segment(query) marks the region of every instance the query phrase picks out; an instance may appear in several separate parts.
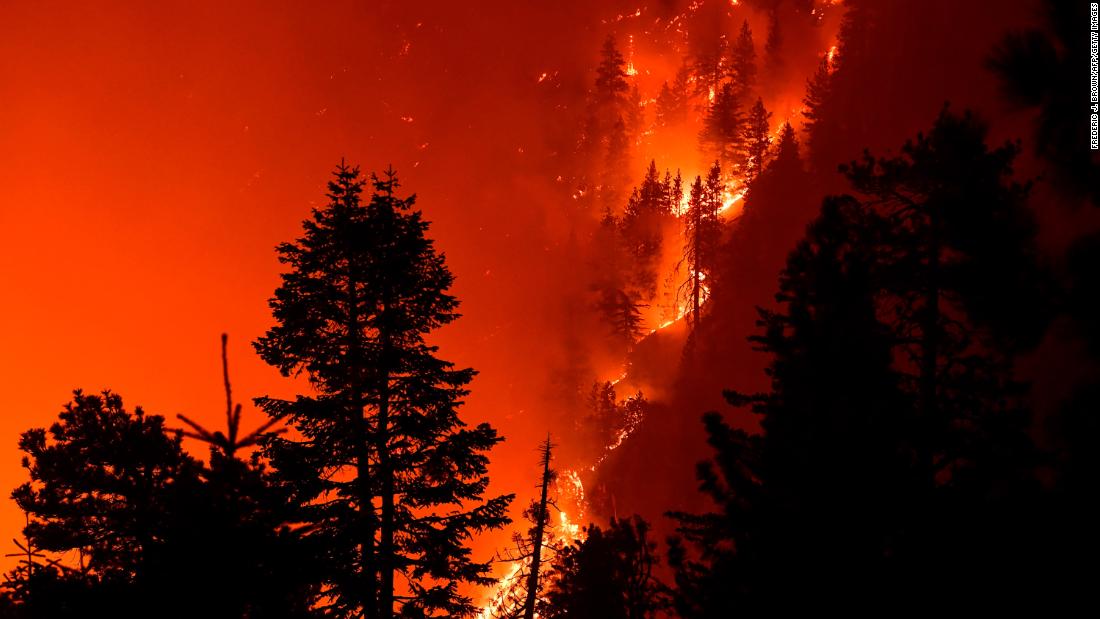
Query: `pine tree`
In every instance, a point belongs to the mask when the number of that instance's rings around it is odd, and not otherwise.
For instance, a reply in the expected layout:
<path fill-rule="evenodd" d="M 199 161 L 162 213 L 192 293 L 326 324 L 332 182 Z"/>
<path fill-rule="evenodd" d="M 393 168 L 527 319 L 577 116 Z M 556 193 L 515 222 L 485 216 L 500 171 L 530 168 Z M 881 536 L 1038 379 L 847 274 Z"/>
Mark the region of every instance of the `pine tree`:
<path fill-rule="evenodd" d="M 276 324 L 254 344 L 262 358 L 288 376 L 305 371 L 316 393 L 289 401 L 261 397 L 259 403 L 270 415 L 287 419 L 301 436 L 272 438 L 267 450 L 286 485 L 292 488 L 311 536 L 324 546 L 331 564 L 321 604 L 334 616 L 466 616 L 475 613 L 473 600 L 457 588 L 462 583 L 489 584 L 489 563 L 474 562 L 465 543 L 476 532 L 504 526 L 511 495 L 483 499 L 488 480 L 486 451 L 501 440 L 488 424 L 467 428 L 457 413 L 474 372 L 435 357 L 436 348 L 423 340 L 429 332 L 456 319 L 457 300 L 447 292 L 454 278 L 426 233 L 428 225 L 414 207 L 414 197 L 398 198 L 398 180 L 392 170 L 373 180 L 373 194 L 366 205 L 360 199 L 364 183 L 358 169 L 340 163 L 328 188 L 329 203 L 304 222 L 302 238 L 279 246 L 280 260 L 289 267 L 271 302 Z"/>
<path fill-rule="evenodd" d="M 548 496 L 549 486 L 557 474 L 550 467 L 552 445 L 549 435 L 540 449 L 540 460 L 542 467 L 542 472 L 539 485 L 539 501 L 532 506 L 532 515 L 533 527 L 531 531 L 531 550 L 529 572 L 527 577 L 526 594 L 523 610 L 523 619 L 534 619 L 536 607 L 543 584 L 540 580 L 541 572 L 544 560 L 543 554 L 544 548 L 548 546 L 544 542 L 550 527 L 549 501 Z"/>
<path fill-rule="evenodd" d="M 657 295 L 658 272 L 664 238 L 675 224 L 672 197 L 674 180 L 667 170 L 663 180 L 658 173 L 655 162 L 651 161 L 643 181 L 632 193 L 626 205 L 620 222 L 622 237 L 627 253 L 631 295 L 644 302 L 651 302 Z"/>
<path fill-rule="evenodd" d="M 694 54 L 691 59 L 691 65 L 695 88 L 692 95 L 704 98 L 709 101 L 716 97 L 723 83 L 730 76 L 730 70 L 727 58 L 729 44 L 723 34 L 709 45 L 705 46 Z"/>
<path fill-rule="evenodd" d="M 747 21 L 744 21 L 742 25 L 737 38 L 730 51 L 729 71 L 734 87 L 734 94 L 739 102 L 744 102 L 756 86 L 757 71 L 756 62 L 756 56 L 752 33 Z"/>
<path fill-rule="evenodd" d="M 803 114 L 807 120 L 805 129 L 810 138 L 810 146 L 813 147 L 813 137 L 823 117 L 823 111 L 828 103 L 831 91 L 832 79 L 832 67 L 828 56 L 824 56 L 814 74 L 807 82 Z"/>
<path fill-rule="evenodd" d="M 901 157 L 875 159 L 869 155 L 842 168 L 852 185 L 867 197 L 865 208 L 885 220 L 891 246 L 879 268 L 889 271 L 889 289 L 897 298 L 895 314 L 905 357 L 913 363 L 909 370 L 918 403 L 923 444 L 918 449 L 920 477 L 932 487 L 943 462 L 957 456 L 943 453 L 944 446 L 934 444 L 957 424 L 956 416 L 1013 415 L 1004 399 L 991 394 L 1013 390 L 994 352 L 1032 344 L 1037 340 L 1044 310 L 1037 256 L 1034 218 L 1026 206 L 1027 186 L 1006 180 L 1019 147 L 1009 144 L 990 150 L 985 144 L 986 127 L 969 113 L 956 117 L 945 107 L 930 131 L 903 145 Z"/>
<path fill-rule="evenodd" d="M 58 558 L 76 556 L 77 565 L 56 563 L 61 572 L 40 571 L 43 578 L 49 576 L 54 582 L 40 581 L 26 592 L 50 608 L 63 601 L 46 599 L 54 585 L 81 590 L 87 611 L 125 617 L 145 616 L 158 605 L 158 597 L 166 593 L 203 558 L 200 529 L 204 530 L 207 502 L 201 479 L 201 464 L 183 452 L 180 434 L 166 431 L 163 417 L 125 409 L 121 396 L 107 391 L 100 395 L 85 394 L 78 389 L 50 429 L 36 428 L 23 433 L 18 444 L 31 479 L 11 492 L 16 504 L 30 516 L 25 531 L 28 545 Z M 194 610 L 193 600 L 183 600 L 172 612 Z M 192 573 L 191 580 L 201 582 L 201 576 Z"/>
<path fill-rule="evenodd" d="M 701 486 L 721 508 L 707 515 L 677 514 L 683 539 L 672 547 L 669 558 L 677 575 L 677 607 L 683 617 L 725 616 L 739 608 L 757 608 L 792 590 L 826 601 L 856 581 L 870 602 L 925 594 L 950 599 L 965 594 L 978 599 L 1029 585 L 1037 576 L 1031 557 L 1050 555 L 1019 533 L 1032 526 L 1037 458 L 1027 432 L 1023 385 L 1012 376 L 1012 352 L 1034 337 L 1029 298 L 1043 296 L 1032 280 L 1036 265 L 1034 225 L 1024 203 L 1027 188 L 1007 180 L 1015 147 L 987 148 L 984 126 L 969 115 L 955 116 L 944 111 L 930 132 L 904 145 L 901 156 L 856 162 L 844 170 L 859 195 L 827 198 L 805 238 L 790 255 L 780 280 L 777 311 L 761 311 L 762 333 L 752 340 L 770 356 L 771 392 L 750 396 L 729 391 L 727 399 L 760 415 L 762 436 L 733 429 L 714 412 L 704 419 L 717 457 L 698 471 Z M 785 130 L 775 165 L 790 165 L 794 131 Z"/>
<path fill-rule="evenodd" d="M 531 526 L 526 535 L 517 533 L 513 535 L 514 549 L 500 556 L 500 560 L 519 564 L 518 568 L 488 607 L 490 616 L 499 619 L 532 619 L 540 609 L 547 585 L 547 574 L 552 558 L 549 553 L 556 553 L 561 549 L 554 539 L 554 527 L 550 517 L 550 507 L 554 506 L 549 494 L 550 486 L 557 478 L 557 472 L 550 467 L 553 447 L 549 435 L 539 448 L 539 460 L 540 472 L 538 486 L 539 497 L 533 500 L 524 514 Z"/>
<path fill-rule="evenodd" d="M 678 70 L 672 83 L 664 82 L 659 92 L 656 102 L 656 117 L 657 125 L 661 127 L 674 126 L 684 122 L 687 118 L 691 71 L 691 66 L 685 63 Z"/>
<path fill-rule="evenodd" d="M 653 573 L 659 561 L 654 543 L 649 540 L 649 524 L 636 515 L 633 519 L 612 519 L 607 530 L 592 524 L 586 529 L 586 541 L 562 549 L 555 562 L 555 581 L 547 596 L 547 602 L 541 616 L 550 618 L 609 619 L 651 619 L 666 607 L 663 588 Z"/>
<path fill-rule="evenodd" d="M 630 182 L 630 139 L 624 119 L 620 116 L 610 128 L 607 143 L 607 148 L 604 161 L 602 186 L 600 194 L 606 209 L 616 208 L 621 204 L 623 195 Z"/>
<path fill-rule="evenodd" d="M 705 279 L 713 274 L 716 250 L 720 237 L 720 229 L 719 213 L 722 203 L 721 169 L 717 161 L 711 168 L 705 181 L 697 176 L 692 186 L 686 215 L 685 234 L 686 239 L 684 258 L 690 276 L 680 289 L 686 290 L 690 301 L 690 317 L 692 328 L 697 330 L 701 316 L 701 305 L 705 298 Z"/>
<path fill-rule="evenodd" d="M 759 176 L 765 165 L 772 139 L 770 135 L 770 121 L 771 113 L 766 110 L 761 99 L 758 99 L 750 111 L 746 120 L 743 140 L 745 145 L 746 161 L 745 183 L 750 183 Z"/>
<path fill-rule="evenodd" d="M 779 15 L 779 5 L 777 4 L 768 11 L 768 27 L 765 48 L 765 55 L 767 64 L 773 69 L 781 66 L 783 61 L 782 58 L 783 47 L 782 24 Z"/>
<path fill-rule="evenodd" d="M 728 83 L 723 85 L 717 95 L 708 107 L 699 136 L 700 148 L 710 160 L 717 160 L 728 177 L 732 176 L 741 168 L 743 161 L 743 151 L 744 119 L 740 108 L 740 104 L 733 85 Z"/>
<path fill-rule="evenodd" d="M 609 35 L 605 40 L 601 50 L 600 62 L 596 70 L 597 76 L 595 84 L 595 101 L 598 106 L 613 109 L 617 112 L 621 112 L 620 107 L 625 100 L 630 88 L 626 71 L 626 62 L 616 43 L 614 37 Z"/>

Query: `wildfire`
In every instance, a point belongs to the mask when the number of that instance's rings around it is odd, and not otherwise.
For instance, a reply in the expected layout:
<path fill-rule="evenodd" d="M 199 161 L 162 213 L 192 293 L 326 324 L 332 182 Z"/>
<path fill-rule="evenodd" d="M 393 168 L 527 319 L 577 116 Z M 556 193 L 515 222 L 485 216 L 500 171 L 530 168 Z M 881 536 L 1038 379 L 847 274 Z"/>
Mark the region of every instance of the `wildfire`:
<path fill-rule="evenodd" d="M 583 523 L 587 522 L 585 491 L 580 472 L 575 469 L 561 471 L 557 479 L 556 490 L 560 502 L 570 506 L 569 511 L 558 509 L 558 521 L 552 533 L 554 546 L 584 542 Z M 509 598 L 521 583 L 522 576 L 530 563 L 526 560 L 514 564 L 499 580 L 480 615 L 480 619 L 490 619 L 506 608 Z M 718 215 L 727 219 L 740 216 L 739 207 L 745 199 L 747 188 L 743 179 L 736 179 L 724 189 Z M 581 469 L 589 473 L 595 472 L 613 452 L 625 443 L 640 424 L 641 419 L 633 420 L 617 432 L 589 464 Z M 674 326 L 691 313 L 690 303 L 685 302 L 675 303 L 672 316 L 648 331 L 644 338 Z M 669 27 L 681 32 L 680 24 L 703 5 L 703 0 L 693 0 L 685 12 L 672 18 L 667 22 Z M 625 73 L 629 76 L 636 76 L 640 72 L 636 64 L 633 35 L 628 37 L 627 58 Z M 832 45 L 823 54 L 831 68 L 835 68 L 838 52 L 838 45 Z M 680 218 L 686 214 L 689 188 L 685 186 L 683 200 L 674 215 Z M 773 143 L 777 143 L 787 119 L 777 122 L 771 134 Z M 629 368 L 625 368 L 609 382 L 613 385 L 618 385 L 629 378 Z M 711 294 L 709 288 L 704 284 L 701 291 L 701 302 L 705 303 Z M 632 14 L 619 15 L 614 21 L 640 16 L 643 12 L 639 9 Z M 716 96 L 715 88 L 711 87 L 707 94 L 708 101 L 713 102 Z M 571 196 L 574 200 L 585 196 L 586 190 L 580 189 Z M 790 109 L 789 118 L 797 118 L 803 109 Z M 839 5 L 842 0 L 825 0 L 825 6 Z M 540 83 L 551 77 L 546 72 L 537 77 Z M 730 6 L 736 7 L 740 4 L 739 0 L 729 0 Z M 693 76 L 687 81 L 695 82 Z"/>

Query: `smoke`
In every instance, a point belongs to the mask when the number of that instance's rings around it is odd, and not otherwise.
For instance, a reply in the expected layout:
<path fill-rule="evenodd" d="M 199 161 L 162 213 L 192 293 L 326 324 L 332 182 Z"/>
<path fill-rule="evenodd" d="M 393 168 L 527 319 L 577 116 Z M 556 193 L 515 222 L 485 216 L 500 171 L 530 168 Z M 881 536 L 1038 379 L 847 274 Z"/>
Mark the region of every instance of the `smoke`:
<path fill-rule="evenodd" d="M 286 395 L 298 388 L 254 358 L 246 344 L 270 325 L 266 302 L 277 282 L 274 244 L 292 238 L 311 207 L 321 205 L 327 174 L 342 157 L 371 171 L 393 166 L 432 224 L 431 232 L 453 271 L 464 317 L 435 336 L 443 357 L 480 370 L 463 415 L 468 422 L 491 421 L 508 440 L 492 453 L 493 492 L 518 492 L 517 508 L 525 506 L 537 481 L 536 446 L 550 431 L 565 465 L 584 467 L 605 456 L 599 471 L 588 474 L 608 509 L 660 521 L 665 509 L 691 506 L 694 462 L 707 456 L 698 421 L 704 409 L 720 407 L 722 388 L 762 389 L 762 361 L 747 346 L 755 305 L 768 303 L 779 265 L 824 192 L 839 187 L 832 167 L 867 148 L 890 150 L 930 122 L 944 100 L 979 109 L 994 121 L 995 137 L 1016 137 L 1025 121 L 1003 109 L 983 59 L 1002 32 L 1031 18 L 1031 2 L 963 3 L 941 0 L 848 3 L 873 10 L 874 19 L 837 88 L 838 131 L 812 155 L 813 175 L 796 193 L 768 200 L 748 195 L 744 209 L 761 208 L 753 224 L 757 260 L 730 265 L 746 288 L 715 294 L 713 310 L 734 317 L 713 327 L 695 365 L 681 366 L 685 327 L 679 322 L 638 343 L 629 357 L 612 345 L 593 308 L 591 282 L 602 267 L 595 239 L 605 207 L 618 214 L 651 160 L 690 181 L 710 164 L 698 149 L 699 100 L 682 123 L 656 127 L 655 99 L 687 61 L 735 38 L 744 21 L 752 28 L 759 67 L 758 91 L 777 129 L 785 120 L 800 128 L 806 81 L 835 42 L 846 7 L 836 2 L 698 0 L 643 2 L 345 2 L 313 7 L 298 3 L 172 3 L 28 9 L 6 4 L 0 13 L 10 35 L 1 40 L 0 197 L 5 228 L 19 231 L 2 250 L 3 276 L 27 302 L 1 308 L 3 323 L 26 326 L 7 343 L 7 375 L 25 377 L 25 393 L 7 394 L 2 439 L 10 446 L 25 427 L 48 424 L 71 387 L 110 387 L 157 413 L 184 412 L 205 424 L 220 412 L 216 334 L 231 333 L 235 388 L 243 395 Z M 583 140 L 601 46 L 610 34 L 630 65 L 642 112 L 615 202 L 597 200 L 597 158 L 584 152 Z M 616 387 L 620 399 L 642 390 L 651 405 L 648 419 L 610 456 L 577 429 L 592 382 L 618 379 L 630 364 L 628 377 Z M 681 256 L 674 233 L 660 262 L 662 294 Z M 644 313 L 647 331 L 672 318 L 664 296 Z M 507 543 L 506 532 L 478 541 L 480 557 Z M 21 519 L 5 504 L 0 524 L 15 531 Z M 13 488 L 22 471 L 6 466 L 0 482 Z M 777 23 L 772 53 L 765 47 Z"/>

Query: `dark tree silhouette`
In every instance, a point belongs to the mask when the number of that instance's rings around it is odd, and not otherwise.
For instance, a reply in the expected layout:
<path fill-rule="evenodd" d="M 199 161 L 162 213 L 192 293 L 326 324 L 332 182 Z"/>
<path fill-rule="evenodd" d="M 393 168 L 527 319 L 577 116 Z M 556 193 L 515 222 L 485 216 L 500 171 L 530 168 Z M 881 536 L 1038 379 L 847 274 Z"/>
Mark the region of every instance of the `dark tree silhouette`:
<path fill-rule="evenodd" d="M 524 513 L 531 526 L 526 535 L 516 533 L 513 537 L 514 549 L 499 558 L 504 561 L 520 563 L 520 567 L 502 595 L 490 608 L 490 615 L 500 619 L 533 619 L 546 589 L 546 571 L 550 561 L 549 552 L 556 553 L 561 547 L 554 542 L 552 522 L 549 509 L 553 504 L 549 496 L 550 486 L 557 477 L 556 471 L 550 467 L 553 447 L 549 435 L 539 448 L 539 464 L 541 470 L 537 487 L 539 494 Z"/>
<path fill-rule="evenodd" d="M 182 451 L 179 434 L 167 434 L 162 416 L 147 415 L 139 408 L 129 413 L 118 394 L 89 395 L 78 390 L 50 429 L 38 428 L 25 431 L 18 442 L 31 480 L 15 489 L 11 496 L 30 517 L 25 532 L 28 546 L 43 552 L 66 557 L 64 570 L 40 572 L 42 578 L 56 581 L 60 577 L 74 581 L 67 587 L 96 593 L 95 598 L 83 597 L 88 607 L 106 610 L 111 591 L 125 597 L 114 604 L 114 612 L 121 616 L 137 616 L 159 605 L 158 595 L 168 591 L 184 572 L 180 565 L 195 565 L 199 540 L 188 534 L 188 523 L 203 503 L 200 477 L 201 465 Z M 33 593 L 40 600 L 31 604 L 42 607 L 57 586 L 57 582 Z"/>
<path fill-rule="evenodd" d="M 597 449 L 602 449 L 621 440 L 622 433 L 631 431 L 642 419 L 646 402 L 645 398 L 640 391 L 622 401 L 619 400 L 614 384 L 610 382 L 595 382 L 589 391 L 586 404 L 587 410 L 582 429 L 591 436 L 590 443 Z"/>
<path fill-rule="evenodd" d="M 1027 583 L 1040 578 L 1029 558 L 1040 556 L 1035 539 L 1015 536 L 1030 518 L 1037 496 L 1036 453 L 1027 435 L 1022 385 L 1013 378 L 1009 353 L 1032 337 L 1036 313 L 1018 308 L 1020 298 L 1034 293 L 1034 230 L 1024 206 L 1025 188 L 1005 179 L 1015 148 L 987 149 L 984 127 L 970 115 L 954 116 L 944 111 L 930 132 L 905 145 L 901 156 L 885 160 L 870 158 L 845 169 L 861 195 L 826 198 L 820 215 L 790 257 L 780 280 L 779 310 L 760 310 L 763 333 L 752 339 L 770 356 L 771 392 L 753 397 L 729 391 L 727 399 L 760 415 L 762 435 L 731 428 L 714 412 L 704 418 L 716 458 L 698 469 L 701 488 L 720 506 L 716 513 L 678 514 L 683 538 L 672 545 L 669 559 L 677 574 L 677 607 L 683 617 L 713 617 L 770 604 L 792 589 L 819 600 L 847 600 L 857 582 L 861 603 L 916 595 L 981 597 L 1006 590 L 1023 592 Z M 996 271 L 1014 264 L 1010 278 Z"/>
<path fill-rule="evenodd" d="M 819 126 L 823 121 L 823 116 L 829 101 L 832 82 L 832 64 L 828 56 L 823 56 L 814 74 L 807 80 L 806 89 L 806 94 L 803 100 L 804 106 L 802 113 L 807 120 L 804 126 L 809 138 L 809 146 L 814 149 L 814 141 L 820 132 Z"/>
<path fill-rule="evenodd" d="M 268 431 L 279 422 L 278 418 L 270 419 L 248 434 L 240 437 L 241 404 L 237 403 L 234 407 L 228 368 L 227 346 L 228 336 L 223 333 L 221 338 L 223 381 L 226 394 L 226 431 L 211 431 L 181 413 L 176 416 L 192 429 L 183 431 L 183 435 L 206 443 L 226 458 L 234 459 L 238 450 L 259 445 L 263 438 L 270 434 L 275 435 L 284 433 L 287 429 L 281 428 Z"/>
<path fill-rule="evenodd" d="M 700 149 L 711 160 L 717 160 L 728 179 L 740 170 L 744 162 L 744 130 L 745 121 L 734 85 L 726 82 L 720 89 L 707 109 L 699 136 Z"/>
<path fill-rule="evenodd" d="M 277 324 L 255 343 L 261 357 L 287 375 L 306 372 L 317 394 L 288 401 L 262 397 L 258 402 L 272 416 L 288 419 L 302 437 L 275 437 L 267 448 L 282 479 L 293 489 L 310 536 L 327 546 L 326 556 L 332 570 L 319 605 L 336 616 L 466 616 L 476 612 L 471 598 L 458 589 L 460 583 L 489 584 L 488 563 L 474 561 L 466 544 L 473 533 L 505 525 L 511 495 L 482 499 L 488 482 L 486 451 L 501 440 L 487 423 L 468 429 L 457 414 L 474 372 L 439 359 L 423 338 L 432 330 L 455 320 L 457 300 L 446 292 L 454 279 L 426 234 L 428 225 L 413 207 L 414 197 L 397 198 L 398 180 L 392 170 L 373 181 L 374 191 L 367 205 L 359 200 L 364 182 L 357 170 L 341 163 L 329 184 L 329 203 L 304 222 L 302 238 L 279 246 L 280 260 L 289 267 L 271 303 Z"/>
<path fill-rule="evenodd" d="M 663 127 L 677 126 L 686 120 L 689 107 L 691 67 L 686 62 L 677 71 L 674 79 L 671 84 L 667 81 L 663 83 L 656 100 L 656 121 L 658 126 Z"/>
<path fill-rule="evenodd" d="M 771 113 L 766 110 L 761 99 L 758 98 L 756 102 L 750 110 L 746 119 L 743 136 L 746 164 L 745 183 L 751 183 L 763 171 L 772 141 L 770 122 Z"/>
<path fill-rule="evenodd" d="M 700 46 L 690 59 L 695 88 L 692 94 L 696 97 L 709 98 L 716 96 L 722 85 L 730 76 L 729 55 L 729 44 L 723 34 L 709 44 Z"/>
<path fill-rule="evenodd" d="M 635 188 L 626 204 L 621 221 L 623 242 L 626 246 L 631 287 L 642 301 L 650 302 L 656 297 L 663 240 L 676 226 L 675 213 L 679 210 L 682 199 L 682 181 L 678 171 L 675 179 L 667 170 L 662 180 L 655 163 L 651 161 L 641 184 Z"/>
<path fill-rule="evenodd" d="M 581 543 L 563 548 L 555 560 L 555 578 L 540 615 L 551 619 L 565 617 L 585 619 L 649 619 L 665 607 L 664 590 L 652 572 L 659 561 L 656 552 L 656 545 L 648 539 L 649 524 L 636 515 L 633 519 L 612 519 L 607 530 L 593 524 L 586 528 L 586 539 Z"/>
<path fill-rule="evenodd" d="M 756 86 L 757 77 L 756 56 L 752 33 L 747 21 L 744 21 L 730 51 L 729 71 L 734 85 L 734 93 L 738 101 L 745 102 L 749 95 Z"/>
<path fill-rule="evenodd" d="M 693 329 L 698 328 L 701 318 L 701 307 L 705 297 L 704 281 L 715 273 L 716 251 L 721 235 L 721 223 L 718 216 L 722 205 L 721 169 L 717 161 L 711 168 L 705 181 L 697 176 L 692 186 L 685 221 L 685 236 L 684 259 L 688 272 L 688 280 L 680 287 L 690 300 L 690 318 Z"/>

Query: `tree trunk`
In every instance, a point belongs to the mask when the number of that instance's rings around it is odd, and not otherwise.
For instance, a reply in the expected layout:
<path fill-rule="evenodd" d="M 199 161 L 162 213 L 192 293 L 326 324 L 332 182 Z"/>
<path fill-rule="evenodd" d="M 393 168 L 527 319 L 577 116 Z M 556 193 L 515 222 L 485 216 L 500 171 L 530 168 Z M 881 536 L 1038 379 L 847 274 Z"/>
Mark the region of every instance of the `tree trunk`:
<path fill-rule="evenodd" d="M 523 616 L 524 619 L 533 619 L 538 595 L 541 561 L 541 554 L 548 517 L 548 487 L 550 480 L 550 470 L 549 466 L 551 451 L 551 445 L 549 435 L 543 449 L 543 471 L 541 485 L 541 494 L 536 518 L 535 529 L 532 541 L 533 545 Z"/>
<path fill-rule="evenodd" d="M 396 554 L 394 545 L 395 527 L 395 483 L 391 456 L 388 449 L 390 408 L 389 373 L 388 367 L 390 350 L 388 334 L 383 333 L 381 337 L 382 343 L 382 371 L 378 412 L 377 445 L 379 464 L 381 503 L 381 518 L 378 565 L 380 570 L 380 589 L 378 597 L 378 619 L 391 619 L 393 615 L 394 593 L 394 572 L 396 565 Z"/>

